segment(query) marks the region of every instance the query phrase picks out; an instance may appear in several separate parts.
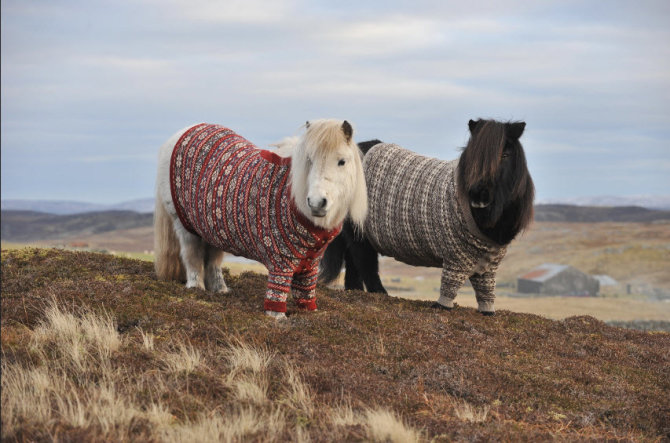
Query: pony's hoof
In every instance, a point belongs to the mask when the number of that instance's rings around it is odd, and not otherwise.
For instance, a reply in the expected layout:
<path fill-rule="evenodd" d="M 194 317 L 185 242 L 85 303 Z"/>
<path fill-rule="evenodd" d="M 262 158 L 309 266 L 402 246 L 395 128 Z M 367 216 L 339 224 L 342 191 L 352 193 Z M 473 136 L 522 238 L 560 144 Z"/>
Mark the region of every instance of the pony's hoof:
<path fill-rule="evenodd" d="M 283 312 L 279 312 L 266 310 L 265 313 L 266 315 L 275 319 L 276 320 L 286 319 L 286 314 Z"/>
<path fill-rule="evenodd" d="M 479 311 L 482 315 L 487 316 L 495 316 L 495 311 Z"/>
<path fill-rule="evenodd" d="M 449 311 L 452 311 L 453 309 L 453 305 L 452 307 L 448 307 L 441 304 L 437 302 L 435 302 L 430 306 L 433 308 Z"/>
<path fill-rule="evenodd" d="M 223 287 L 216 289 L 212 292 L 214 292 L 218 294 L 227 294 L 231 292 L 230 288 L 224 285 Z"/>
<path fill-rule="evenodd" d="M 205 286 L 201 283 L 197 282 L 187 282 L 185 286 L 188 289 L 198 289 L 205 290 Z"/>

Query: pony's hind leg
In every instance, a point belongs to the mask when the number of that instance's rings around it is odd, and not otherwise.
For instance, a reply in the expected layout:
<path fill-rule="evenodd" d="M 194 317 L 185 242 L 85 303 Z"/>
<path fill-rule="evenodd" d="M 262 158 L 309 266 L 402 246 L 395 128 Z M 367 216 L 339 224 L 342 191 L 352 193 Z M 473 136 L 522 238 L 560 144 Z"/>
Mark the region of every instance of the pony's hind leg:
<path fill-rule="evenodd" d="M 363 237 L 356 233 L 351 232 L 351 240 L 345 258 L 346 263 L 345 284 L 345 289 L 363 289 L 363 282 L 368 292 L 388 294 L 382 283 L 379 274 L 379 255 L 367 238 Z M 347 281 L 359 283 L 360 287 L 351 287 L 347 286 Z M 351 280 L 349 276 L 350 272 L 352 273 Z"/>
<path fill-rule="evenodd" d="M 225 282 L 221 268 L 224 257 L 224 251 L 221 250 L 209 244 L 205 244 L 205 276 L 204 280 L 206 290 L 218 293 L 227 293 L 229 290 Z"/>
<path fill-rule="evenodd" d="M 205 289 L 204 278 L 205 244 L 201 238 L 189 232 L 177 221 L 175 221 L 175 229 L 180 245 L 180 256 L 186 270 L 186 288 L 198 288 Z"/>
<path fill-rule="evenodd" d="M 358 271 L 354 258 L 351 254 L 351 250 L 347 250 L 345 253 L 345 275 L 344 286 L 346 290 L 364 290 L 363 280 Z"/>

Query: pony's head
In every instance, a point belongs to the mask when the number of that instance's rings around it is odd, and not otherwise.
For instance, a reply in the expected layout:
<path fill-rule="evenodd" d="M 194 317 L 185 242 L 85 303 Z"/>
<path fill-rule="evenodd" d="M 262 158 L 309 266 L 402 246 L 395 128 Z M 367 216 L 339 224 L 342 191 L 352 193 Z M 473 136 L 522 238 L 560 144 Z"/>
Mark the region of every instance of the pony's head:
<path fill-rule="evenodd" d="M 517 233 L 527 227 L 533 216 L 534 186 L 528 170 L 524 152 L 519 140 L 525 128 L 525 122 L 500 122 L 492 120 L 469 120 L 469 127 L 471 136 L 467 145 L 460 156 L 458 168 L 458 181 L 459 193 L 467 198 L 473 216 L 478 226 L 488 235 L 500 243 L 505 244 L 512 240 Z"/>
<path fill-rule="evenodd" d="M 292 195 L 298 209 L 316 225 L 330 230 L 339 225 L 348 214 L 354 225 L 362 227 L 367 213 L 367 193 L 360 152 L 353 140 L 353 128 L 347 121 L 328 119 L 307 121 L 305 133 L 295 143 L 292 154 L 291 183 Z"/>

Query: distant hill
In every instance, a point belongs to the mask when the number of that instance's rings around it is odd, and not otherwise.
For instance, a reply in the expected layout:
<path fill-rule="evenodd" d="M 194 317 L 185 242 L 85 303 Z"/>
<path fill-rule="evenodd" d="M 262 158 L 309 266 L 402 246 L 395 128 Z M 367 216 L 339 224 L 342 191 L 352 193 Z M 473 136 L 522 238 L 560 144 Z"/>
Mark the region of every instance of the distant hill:
<path fill-rule="evenodd" d="M 85 202 L 73 201 L 43 200 L 24 200 L 12 199 L 2 200 L 1 205 L 2 210 L 16 210 L 42 212 L 52 214 L 65 215 L 92 212 L 98 212 L 114 210 L 133 211 L 141 213 L 150 213 L 154 211 L 154 198 L 145 198 L 122 202 L 115 204 L 98 204 Z"/>
<path fill-rule="evenodd" d="M 154 198 L 142 198 L 114 204 L 100 204 L 76 201 L 38 200 L 3 199 L 1 203 L 1 210 L 15 210 L 32 211 L 63 215 L 112 210 L 124 210 L 142 213 L 150 213 L 154 211 Z M 663 211 L 670 210 L 670 196 L 637 196 L 627 197 L 605 196 L 598 196 L 594 197 L 582 197 L 559 199 L 545 199 L 536 201 L 536 207 L 583 207 L 586 212 L 590 208 L 629 208 L 633 207 Z M 559 221 L 563 219 L 554 219 L 553 221 Z"/>
<path fill-rule="evenodd" d="M 6 241 L 27 242 L 89 235 L 141 227 L 148 227 L 152 225 L 152 213 L 148 212 L 141 213 L 131 210 L 109 210 L 77 213 L 64 215 L 26 210 L 9 210 L 3 209 L 1 213 L 1 238 Z M 651 210 L 639 207 L 589 207 L 565 205 L 535 205 L 535 221 L 547 222 L 651 222 L 661 220 L 670 220 L 670 211 Z"/>
<path fill-rule="evenodd" d="M 564 222 L 649 222 L 661 220 L 670 220 L 670 211 L 656 210 L 633 206 L 615 207 L 600 207 L 580 206 L 557 204 L 541 204 L 535 206 L 535 221 Z"/>
<path fill-rule="evenodd" d="M 649 195 L 637 195 L 633 196 L 589 196 L 568 198 L 552 199 L 543 199 L 535 202 L 538 204 L 546 205 L 555 204 L 578 206 L 613 207 L 635 206 L 649 209 L 670 210 L 670 195 L 653 196 Z"/>
<path fill-rule="evenodd" d="M 71 236 L 97 234 L 111 231 L 149 226 L 153 223 L 153 215 L 149 213 L 139 213 L 131 211 L 113 211 L 89 212 L 81 214 L 61 215 L 30 211 L 23 211 L 1 210 L 1 239 L 6 241 L 27 242 L 48 239 L 52 240 Z"/>

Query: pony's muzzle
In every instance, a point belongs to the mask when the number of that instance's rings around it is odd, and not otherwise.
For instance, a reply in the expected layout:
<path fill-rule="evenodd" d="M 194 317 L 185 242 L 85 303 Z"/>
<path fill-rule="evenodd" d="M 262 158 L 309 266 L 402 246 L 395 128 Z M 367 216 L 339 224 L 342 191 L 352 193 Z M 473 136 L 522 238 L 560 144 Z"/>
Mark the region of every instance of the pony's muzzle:
<path fill-rule="evenodd" d="M 470 201 L 470 206 L 474 208 L 485 208 L 489 206 L 490 204 L 490 202 L 480 202 Z"/>
<path fill-rule="evenodd" d="M 328 202 L 326 198 L 312 198 L 308 197 L 307 200 L 308 205 L 311 211 L 312 216 L 319 217 L 323 217 L 326 215 L 327 211 L 326 207 Z"/>
<path fill-rule="evenodd" d="M 493 193 L 491 189 L 485 185 L 479 184 L 469 191 L 469 195 L 470 205 L 473 208 L 479 208 L 479 209 L 488 207 L 492 203 L 493 199 Z"/>

